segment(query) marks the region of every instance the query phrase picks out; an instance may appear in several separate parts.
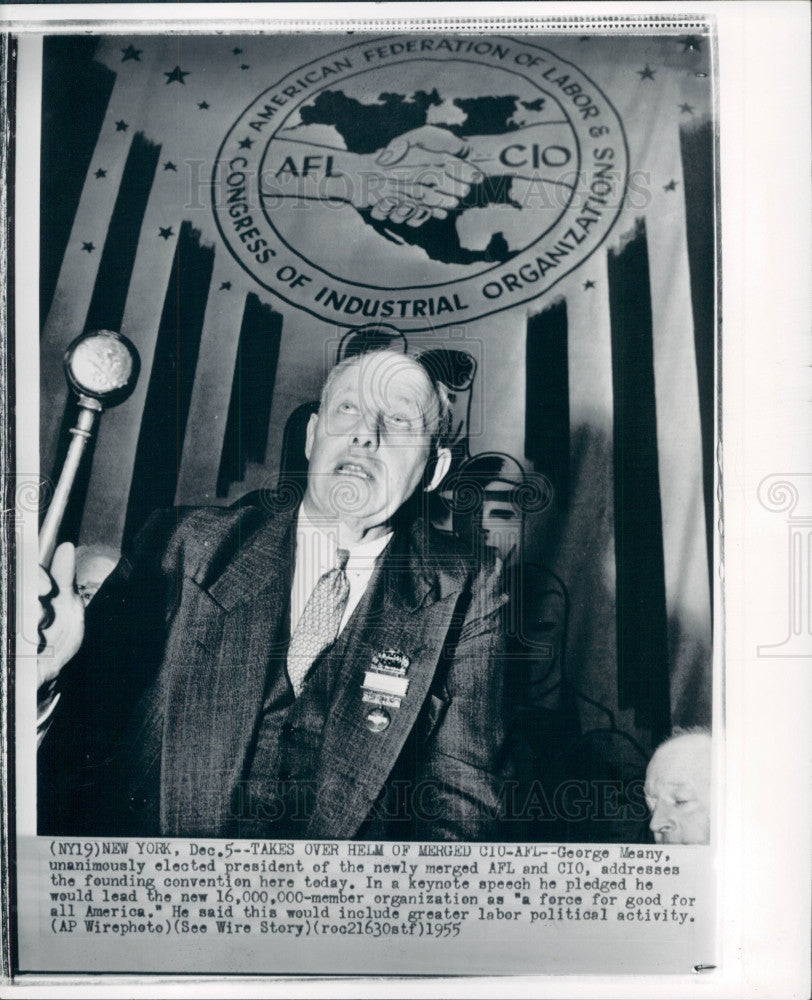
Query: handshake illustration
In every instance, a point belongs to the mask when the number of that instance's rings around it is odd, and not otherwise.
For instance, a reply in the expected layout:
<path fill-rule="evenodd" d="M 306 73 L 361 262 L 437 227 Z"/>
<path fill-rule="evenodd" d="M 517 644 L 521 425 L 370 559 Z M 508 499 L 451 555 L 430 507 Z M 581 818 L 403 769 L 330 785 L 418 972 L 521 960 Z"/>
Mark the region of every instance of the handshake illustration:
<path fill-rule="evenodd" d="M 288 140 L 279 136 L 273 143 L 274 151 L 273 163 L 282 165 L 265 173 L 262 194 L 266 202 L 276 197 L 349 203 L 359 211 L 370 210 L 371 218 L 418 228 L 431 218 L 443 219 L 464 200 L 473 185 L 482 182 L 486 174 L 469 160 L 471 146 L 447 129 L 431 125 L 425 125 L 393 138 L 386 147 L 371 154 L 361 154 L 331 148 L 329 155 L 301 156 L 302 140 Z"/>

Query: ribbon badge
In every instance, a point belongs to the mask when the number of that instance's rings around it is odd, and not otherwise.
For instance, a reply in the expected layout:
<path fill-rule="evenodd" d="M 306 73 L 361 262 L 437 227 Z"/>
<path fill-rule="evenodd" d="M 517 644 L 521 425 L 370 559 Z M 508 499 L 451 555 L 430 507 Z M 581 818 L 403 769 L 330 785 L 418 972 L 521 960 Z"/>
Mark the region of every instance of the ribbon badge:
<path fill-rule="evenodd" d="M 388 727 L 391 718 L 385 708 L 400 708 L 403 698 L 407 692 L 409 683 L 406 674 L 411 661 L 406 655 L 396 649 L 388 649 L 373 655 L 370 669 L 366 670 L 362 687 L 363 692 L 362 699 L 364 703 L 376 706 L 367 716 L 366 722 L 371 731 L 380 731 Z"/>

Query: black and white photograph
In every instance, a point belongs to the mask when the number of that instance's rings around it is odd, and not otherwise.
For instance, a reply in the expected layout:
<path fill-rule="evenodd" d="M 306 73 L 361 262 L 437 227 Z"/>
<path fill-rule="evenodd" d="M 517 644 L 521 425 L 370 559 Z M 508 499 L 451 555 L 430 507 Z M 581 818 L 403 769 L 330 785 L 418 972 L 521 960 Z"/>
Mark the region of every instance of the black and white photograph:
<path fill-rule="evenodd" d="M 723 262 L 719 32 L 714 16 L 640 16 L 424 23 L 141 27 L 135 21 L 28 31 L 15 38 L 17 121 L 15 230 L 34 234 L 15 287 L 37 329 L 17 338 L 17 482 L 18 615 L 15 735 L 17 970 L 43 974 L 693 974 L 718 969 L 725 708 L 722 445 Z M 762 508 L 786 510 L 784 480 L 763 487 Z M 763 656 L 806 655 L 793 618 L 787 648 Z"/>

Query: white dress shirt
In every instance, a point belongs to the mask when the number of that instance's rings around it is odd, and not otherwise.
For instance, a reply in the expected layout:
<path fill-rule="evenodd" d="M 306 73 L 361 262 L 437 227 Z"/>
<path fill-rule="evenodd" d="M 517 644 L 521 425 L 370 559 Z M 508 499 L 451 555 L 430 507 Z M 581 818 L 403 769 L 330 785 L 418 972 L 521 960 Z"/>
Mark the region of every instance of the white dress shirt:
<path fill-rule="evenodd" d="M 338 547 L 344 548 L 350 552 L 345 570 L 350 588 L 349 595 L 339 631 L 341 632 L 366 591 L 375 568 L 377 559 L 392 538 L 392 532 L 370 541 L 339 545 L 338 530 L 335 522 L 322 525 L 309 518 L 302 504 L 299 509 L 296 526 L 296 552 L 294 573 L 291 592 L 291 607 L 290 626 L 292 635 L 308 600 L 321 576 L 336 566 Z"/>

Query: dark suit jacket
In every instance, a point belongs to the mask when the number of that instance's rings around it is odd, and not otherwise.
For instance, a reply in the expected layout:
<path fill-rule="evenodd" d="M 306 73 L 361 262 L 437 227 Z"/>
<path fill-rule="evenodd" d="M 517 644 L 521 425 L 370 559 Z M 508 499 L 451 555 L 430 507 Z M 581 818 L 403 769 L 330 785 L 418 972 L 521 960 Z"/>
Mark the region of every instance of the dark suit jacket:
<path fill-rule="evenodd" d="M 62 672 L 59 701 L 39 754 L 39 833 L 59 835 L 106 835 L 235 836 L 235 798 L 245 775 L 261 709 L 271 646 L 288 607 L 293 557 L 293 511 L 271 511 L 268 504 L 169 510 L 154 515 L 87 609 L 86 636 L 80 653 Z M 502 711 L 503 595 L 496 565 L 474 572 L 445 537 L 419 522 L 396 531 L 363 598 L 329 655 L 339 656 L 338 679 L 323 736 L 316 777 L 318 805 L 302 834 L 313 838 L 386 837 L 385 804 L 395 777 L 407 781 L 409 794 L 419 793 L 418 816 L 404 835 L 425 839 L 495 839 L 503 780 L 508 774 Z M 363 703 L 361 685 L 373 653 L 394 647 L 410 657 L 408 692 L 384 732 L 371 732 L 364 723 L 370 706 Z"/>

